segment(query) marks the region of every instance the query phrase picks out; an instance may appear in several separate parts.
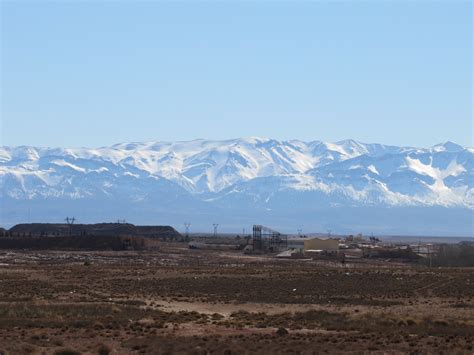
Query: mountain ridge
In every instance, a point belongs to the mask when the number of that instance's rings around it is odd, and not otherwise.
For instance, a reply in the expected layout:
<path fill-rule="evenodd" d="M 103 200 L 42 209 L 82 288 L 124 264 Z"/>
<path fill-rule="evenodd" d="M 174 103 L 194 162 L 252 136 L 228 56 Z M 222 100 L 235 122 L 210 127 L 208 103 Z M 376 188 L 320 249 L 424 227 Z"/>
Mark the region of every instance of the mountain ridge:
<path fill-rule="evenodd" d="M 178 206 L 183 200 L 204 210 L 223 209 L 229 213 L 233 210 L 272 211 L 277 200 L 283 213 L 285 200 L 299 199 L 306 202 L 297 209 L 329 209 L 337 207 L 426 208 L 430 207 L 474 209 L 474 150 L 449 141 L 426 148 L 407 147 L 361 142 L 349 139 L 333 143 L 320 141 L 282 140 L 254 137 L 214 141 L 202 139 L 176 142 L 132 142 L 97 148 L 52 148 L 23 146 L 0 148 L 0 198 L 9 200 L 9 206 L 2 214 L 2 219 L 9 221 L 18 201 L 47 200 L 51 203 L 92 199 L 96 201 L 120 201 L 143 207 L 153 201 L 163 207 Z"/>

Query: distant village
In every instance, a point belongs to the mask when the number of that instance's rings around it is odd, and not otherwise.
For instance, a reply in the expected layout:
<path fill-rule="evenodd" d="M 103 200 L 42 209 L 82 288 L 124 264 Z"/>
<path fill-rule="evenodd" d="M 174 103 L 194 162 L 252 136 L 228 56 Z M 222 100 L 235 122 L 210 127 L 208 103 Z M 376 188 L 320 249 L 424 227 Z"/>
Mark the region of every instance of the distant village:
<path fill-rule="evenodd" d="M 41 223 L 19 224 L 8 230 L 0 228 L 0 249 L 67 250 L 152 250 L 160 247 L 160 243 L 186 243 L 191 250 L 221 250 L 238 251 L 245 255 L 264 255 L 281 259 L 317 259 L 343 263 L 360 259 L 380 259 L 417 263 L 429 266 L 472 266 L 474 262 L 474 241 L 465 241 L 455 244 L 437 243 L 429 243 L 417 241 L 392 243 L 375 236 L 366 237 L 361 234 L 342 236 L 324 236 L 286 235 L 262 225 L 253 225 L 252 234 L 243 235 L 218 234 L 216 229 L 214 234 L 190 234 L 188 227 L 183 235 L 171 226 L 136 226 L 126 222 L 87 224 L 75 224 L 73 220 L 67 219 L 67 223 Z"/>

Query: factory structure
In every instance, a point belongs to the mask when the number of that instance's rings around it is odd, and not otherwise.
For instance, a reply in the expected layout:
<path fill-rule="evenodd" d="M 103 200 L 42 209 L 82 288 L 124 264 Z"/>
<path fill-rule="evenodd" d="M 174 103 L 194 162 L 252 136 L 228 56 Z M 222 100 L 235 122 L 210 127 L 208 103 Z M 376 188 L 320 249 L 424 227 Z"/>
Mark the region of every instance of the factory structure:
<path fill-rule="evenodd" d="M 301 252 L 322 252 L 337 253 L 339 248 L 339 240 L 332 238 L 304 238 L 301 237 L 297 238 L 293 238 L 288 240 L 288 247 L 289 249 Z"/>
<path fill-rule="evenodd" d="M 385 243 L 374 237 L 364 238 L 361 234 L 335 237 L 327 236 L 310 237 L 299 235 L 296 237 L 290 237 L 272 229 L 261 225 L 254 225 L 252 237 L 248 242 L 244 249 L 244 253 L 249 254 L 266 254 L 273 255 L 278 258 L 302 258 L 325 259 L 334 259 L 341 260 L 352 259 L 373 258 L 400 259 L 411 260 L 430 257 L 436 252 L 431 245 L 426 245 L 422 247 L 405 244 L 397 244 Z"/>
<path fill-rule="evenodd" d="M 254 225 L 251 242 L 244 248 L 244 252 L 257 254 L 268 253 L 278 253 L 285 256 L 300 255 L 320 254 L 327 255 L 338 255 L 340 239 L 330 238 L 305 238 L 301 237 L 297 238 L 289 238 L 288 236 L 270 228 L 262 225 Z"/>
<path fill-rule="evenodd" d="M 189 223 L 185 223 L 187 233 L 183 236 L 171 226 L 137 226 L 125 222 L 89 224 L 76 224 L 74 219 L 67 218 L 65 223 L 41 223 L 19 224 L 9 229 L 0 229 L 0 249 L 54 249 L 58 250 L 71 249 L 102 250 L 150 250 L 159 248 L 162 242 L 185 243 L 189 249 L 205 249 L 217 251 L 239 251 L 245 254 L 254 254 L 280 258 L 305 258 L 342 260 L 351 259 L 376 258 L 414 260 L 419 259 L 431 260 L 434 255 L 439 254 L 439 245 L 430 243 L 406 244 L 401 243 L 395 244 L 383 242 L 374 237 L 365 238 L 361 235 L 335 236 L 320 236 L 314 237 L 301 235 L 301 230 L 298 230 L 298 236 L 289 236 L 273 229 L 259 224 L 253 225 L 252 234 L 230 235 L 217 234 L 217 224 L 213 224 L 214 228 L 213 235 L 189 234 Z"/>

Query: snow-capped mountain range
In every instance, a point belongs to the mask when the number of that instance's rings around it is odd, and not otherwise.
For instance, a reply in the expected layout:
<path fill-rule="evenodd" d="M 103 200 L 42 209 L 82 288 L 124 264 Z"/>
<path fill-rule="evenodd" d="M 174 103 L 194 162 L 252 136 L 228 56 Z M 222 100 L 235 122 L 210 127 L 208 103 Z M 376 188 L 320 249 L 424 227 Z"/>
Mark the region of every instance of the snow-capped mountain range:
<path fill-rule="evenodd" d="M 64 148 L 0 147 L 0 197 L 5 203 L 2 214 L 3 223 L 10 223 L 24 206 L 46 201 L 51 205 L 69 205 L 91 200 L 97 205 L 123 204 L 147 211 L 146 205 L 164 209 L 167 213 L 183 204 L 196 207 L 195 216 L 200 211 L 219 215 L 243 210 L 270 215 L 273 210 L 278 214 L 286 208 L 304 211 L 338 208 L 374 207 L 382 208 L 434 207 L 469 210 L 471 217 L 474 206 L 474 149 L 448 142 L 428 148 L 401 147 L 378 144 L 367 144 L 351 140 L 329 143 L 319 141 L 305 142 L 297 140 L 282 141 L 258 138 L 248 138 L 219 141 L 201 140 L 175 142 L 123 143 L 101 148 Z"/>

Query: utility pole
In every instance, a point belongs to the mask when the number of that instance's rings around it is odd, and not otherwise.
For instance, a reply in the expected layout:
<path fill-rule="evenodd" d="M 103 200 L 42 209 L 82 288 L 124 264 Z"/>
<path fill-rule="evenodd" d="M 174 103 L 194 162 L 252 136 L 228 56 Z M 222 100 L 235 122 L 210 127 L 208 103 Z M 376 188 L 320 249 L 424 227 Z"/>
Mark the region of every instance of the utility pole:
<path fill-rule="evenodd" d="M 429 263 L 429 267 L 432 268 L 432 263 L 431 248 L 431 244 L 428 244 L 427 247 L 428 247 Z"/>
<path fill-rule="evenodd" d="M 66 222 L 69 226 L 69 236 L 73 235 L 72 234 L 72 226 L 76 220 L 75 217 L 69 218 L 71 217 L 66 217 L 65 220 Z"/>
<path fill-rule="evenodd" d="M 185 235 L 186 241 L 189 241 L 189 230 L 191 223 L 189 222 L 184 222 L 185 230 Z"/>
<path fill-rule="evenodd" d="M 213 224 L 214 230 L 214 237 L 217 237 L 217 229 L 219 224 L 215 223 Z"/>

